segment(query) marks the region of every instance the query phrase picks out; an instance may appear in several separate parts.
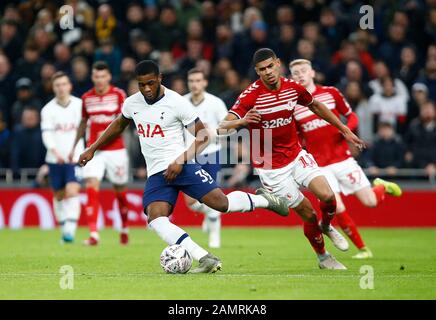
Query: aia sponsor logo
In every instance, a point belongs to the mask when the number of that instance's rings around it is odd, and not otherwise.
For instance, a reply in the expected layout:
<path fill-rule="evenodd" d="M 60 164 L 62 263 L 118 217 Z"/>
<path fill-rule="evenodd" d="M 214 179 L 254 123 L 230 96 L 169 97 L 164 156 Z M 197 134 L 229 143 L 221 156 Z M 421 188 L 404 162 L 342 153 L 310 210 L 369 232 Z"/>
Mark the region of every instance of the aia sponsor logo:
<path fill-rule="evenodd" d="M 307 132 L 319 129 L 328 125 L 330 124 L 323 119 L 315 119 L 301 125 L 303 132 Z"/>
<path fill-rule="evenodd" d="M 61 124 L 57 124 L 55 127 L 55 131 L 59 131 L 64 132 L 72 131 L 77 129 L 77 126 L 73 123 L 65 123 Z"/>
<path fill-rule="evenodd" d="M 164 131 L 162 129 L 160 125 L 154 125 L 146 124 L 146 125 L 145 129 L 144 126 L 142 124 L 138 124 L 138 128 L 137 132 L 139 136 L 141 136 L 145 138 L 153 138 L 157 136 L 161 137 L 165 137 Z"/>

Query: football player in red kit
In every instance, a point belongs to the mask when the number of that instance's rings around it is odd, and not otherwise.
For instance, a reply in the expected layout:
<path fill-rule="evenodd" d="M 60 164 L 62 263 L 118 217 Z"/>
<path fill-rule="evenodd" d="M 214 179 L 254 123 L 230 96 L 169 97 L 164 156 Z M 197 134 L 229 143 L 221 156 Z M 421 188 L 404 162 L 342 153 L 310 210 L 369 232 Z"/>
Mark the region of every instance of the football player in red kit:
<path fill-rule="evenodd" d="M 294 118 L 300 133 L 305 142 L 306 150 L 312 154 L 323 172 L 335 194 L 336 200 L 336 218 L 339 225 L 360 251 L 352 258 L 361 259 L 372 258 L 372 253 L 365 245 L 358 231 L 354 222 L 348 213 L 340 196 L 341 191 L 344 195 L 354 194 L 366 207 L 375 207 L 384 199 L 386 193 L 395 196 L 401 196 L 401 190 L 398 185 L 378 178 L 374 180 L 374 187 L 371 188 L 371 184 L 362 169 L 352 156 L 346 140 L 339 130 L 321 118 L 306 106 L 298 104 L 295 108 Z M 352 130 L 356 130 L 358 123 L 358 118 L 340 92 L 335 87 L 321 86 L 314 84 L 315 73 L 309 60 L 298 59 L 290 62 L 289 67 L 293 80 L 297 81 L 309 91 L 315 99 L 323 103 L 337 116 L 341 115 L 347 118 L 347 126 Z"/>

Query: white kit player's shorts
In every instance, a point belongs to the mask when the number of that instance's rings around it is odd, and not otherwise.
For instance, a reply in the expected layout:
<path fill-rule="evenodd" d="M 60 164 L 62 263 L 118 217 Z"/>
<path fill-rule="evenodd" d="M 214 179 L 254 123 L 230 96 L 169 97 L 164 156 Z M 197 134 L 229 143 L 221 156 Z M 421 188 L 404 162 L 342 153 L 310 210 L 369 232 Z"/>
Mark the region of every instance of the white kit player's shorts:
<path fill-rule="evenodd" d="M 303 150 L 302 150 L 295 159 L 295 160 L 283 168 L 266 170 L 266 169 L 255 168 L 265 189 L 276 194 L 287 198 L 289 207 L 294 208 L 300 204 L 303 200 L 304 196 L 299 189 L 301 185 L 307 188 L 310 183 L 315 177 L 323 175 L 312 155 Z"/>
<path fill-rule="evenodd" d="M 346 160 L 323 167 L 320 167 L 328 182 L 332 189 L 336 194 L 341 192 L 345 195 L 352 194 L 366 187 L 370 187 L 370 182 L 361 168 L 354 158 L 348 158 Z"/>
<path fill-rule="evenodd" d="M 108 179 L 112 184 L 123 185 L 127 184 L 128 180 L 128 175 L 129 161 L 126 149 L 120 149 L 118 150 L 96 151 L 94 156 L 92 160 L 87 163 L 83 168 L 83 178 L 96 178 L 101 181 L 105 175 L 105 171 Z"/>

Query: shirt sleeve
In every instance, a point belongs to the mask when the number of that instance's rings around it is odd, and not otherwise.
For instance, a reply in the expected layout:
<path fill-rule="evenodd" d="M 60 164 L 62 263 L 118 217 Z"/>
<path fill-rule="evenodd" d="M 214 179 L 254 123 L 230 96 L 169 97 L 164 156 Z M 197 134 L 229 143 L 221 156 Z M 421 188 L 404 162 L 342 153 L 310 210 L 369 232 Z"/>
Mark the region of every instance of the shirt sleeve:
<path fill-rule="evenodd" d="M 178 118 L 182 123 L 185 126 L 187 126 L 195 121 L 199 117 L 193 106 L 184 98 L 180 96 L 178 108 Z"/>
<path fill-rule="evenodd" d="M 252 95 L 249 91 L 251 90 L 248 88 L 243 92 L 241 93 L 236 101 L 229 111 L 230 112 L 234 114 L 239 118 L 243 118 L 249 110 L 253 108 L 253 100 Z"/>
<path fill-rule="evenodd" d="M 313 97 L 303 86 L 298 83 L 295 82 L 295 88 L 298 94 L 298 97 L 297 102 L 299 105 L 306 106 L 310 105 L 313 101 Z"/>
<path fill-rule="evenodd" d="M 86 102 L 85 96 L 83 96 L 81 97 L 82 101 L 82 118 L 86 118 L 85 119 L 89 118 L 89 114 L 87 112 L 86 105 L 85 100 Z"/>
<path fill-rule="evenodd" d="M 132 119 L 132 117 L 129 109 L 129 100 L 124 100 L 122 105 L 121 108 L 121 112 L 122 116 L 128 119 Z"/>
<path fill-rule="evenodd" d="M 339 112 L 341 114 L 345 116 L 347 116 L 351 114 L 352 112 L 352 110 L 345 98 L 338 89 L 337 89 L 333 87 L 331 89 L 331 93 L 333 96 L 335 100 L 336 108 Z"/>
<path fill-rule="evenodd" d="M 217 122 L 219 123 L 220 122 L 227 116 L 228 112 L 227 108 L 224 102 L 220 99 L 218 99 L 218 101 L 216 111 L 215 113 Z"/>
<path fill-rule="evenodd" d="M 43 109 L 41 113 L 41 122 L 42 140 L 45 147 L 49 150 L 55 148 L 55 143 L 54 138 L 53 136 L 55 127 L 53 122 L 52 119 L 53 119 L 47 109 Z"/>

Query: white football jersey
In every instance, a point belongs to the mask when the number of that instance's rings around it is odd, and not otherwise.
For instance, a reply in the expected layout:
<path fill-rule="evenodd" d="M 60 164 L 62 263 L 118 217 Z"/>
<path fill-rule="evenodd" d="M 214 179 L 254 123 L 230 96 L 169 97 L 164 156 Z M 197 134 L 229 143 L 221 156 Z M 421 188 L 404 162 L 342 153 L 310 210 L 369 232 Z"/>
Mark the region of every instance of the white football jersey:
<path fill-rule="evenodd" d="M 122 109 L 122 113 L 125 118 L 133 120 L 137 129 L 142 153 L 146 162 L 148 175 L 149 177 L 154 174 L 167 169 L 168 165 L 187 149 L 185 145 L 184 132 L 186 126 L 194 122 L 198 116 L 191 104 L 184 98 L 174 91 L 164 87 L 164 95 L 157 101 L 149 106 L 142 94 L 138 92 L 132 95 L 125 100 Z"/>
<path fill-rule="evenodd" d="M 43 108 L 41 112 L 41 126 L 43 141 L 47 150 L 46 159 L 46 163 L 56 163 L 58 158 L 49 150 L 53 148 L 61 155 L 65 162 L 68 162 L 68 156 L 72 149 L 76 136 L 77 130 L 80 124 L 82 117 L 82 99 L 72 96 L 71 96 L 69 104 L 65 107 L 61 106 L 55 98 L 48 102 Z M 77 144 L 75 150 L 73 160 L 77 161 L 84 148 L 84 143 L 82 138 Z"/>
<path fill-rule="evenodd" d="M 205 92 L 203 101 L 197 105 L 192 104 L 191 93 L 186 94 L 184 96 L 193 106 L 195 110 L 199 116 L 201 120 L 209 130 L 215 132 L 218 127 L 219 123 L 227 116 L 228 111 L 224 102 L 219 98 L 209 93 Z M 201 154 L 210 154 L 218 151 L 222 148 L 217 137 L 216 134 L 207 147 L 203 150 Z M 195 137 L 187 131 L 185 132 L 187 145 L 190 145 L 195 139 Z"/>

